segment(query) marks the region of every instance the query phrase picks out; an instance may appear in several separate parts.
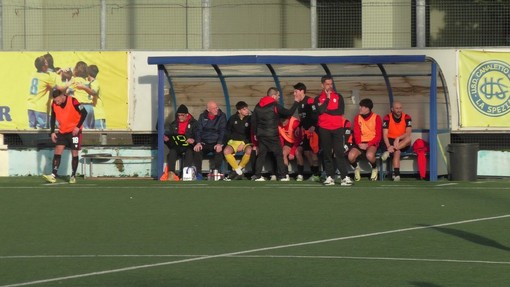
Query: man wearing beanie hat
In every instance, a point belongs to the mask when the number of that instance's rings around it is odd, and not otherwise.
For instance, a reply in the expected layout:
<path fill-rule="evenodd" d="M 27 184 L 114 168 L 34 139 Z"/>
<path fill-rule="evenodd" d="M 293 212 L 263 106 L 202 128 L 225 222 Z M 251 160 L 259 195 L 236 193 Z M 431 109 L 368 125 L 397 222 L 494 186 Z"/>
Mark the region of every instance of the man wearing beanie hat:
<path fill-rule="evenodd" d="M 380 116 L 372 112 L 373 102 L 367 98 L 359 101 L 359 114 L 355 116 L 353 123 L 353 145 L 348 154 L 348 159 L 350 163 L 355 170 L 355 180 L 358 181 L 361 179 L 360 170 L 357 160 L 364 153 L 372 168 L 370 180 L 375 181 L 378 177 L 378 170 L 376 160 L 376 153 L 382 138 L 382 120 Z"/>
<path fill-rule="evenodd" d="M 176 114 L 180 114 L 178 113 L 184 114 L 188 114 L 188 110 L 187 106 L 186 106 L 183 104 L 181 104 L 178 108 L 176 112 Z"/>
<path fill-rule="evenodd" d="M 184 105 L 180 105 L 176 112 L 176 118 L 170 125 L 164 136 L 164 141 L 169 149 L 169 152 L 167 156 L 167 164 L 161 177 L 160 180 L 166 180 L 177 181 L 179 178 L 176 173 L 175 168 L 176 162 L 178 158 L 183 158 L 183 162 L 181 170 L 185 167 L 193 166 L 193 147 L 195 143 L 196 135 L 198 128 L 198 123 L 188 112 L 188 108 Z"/>

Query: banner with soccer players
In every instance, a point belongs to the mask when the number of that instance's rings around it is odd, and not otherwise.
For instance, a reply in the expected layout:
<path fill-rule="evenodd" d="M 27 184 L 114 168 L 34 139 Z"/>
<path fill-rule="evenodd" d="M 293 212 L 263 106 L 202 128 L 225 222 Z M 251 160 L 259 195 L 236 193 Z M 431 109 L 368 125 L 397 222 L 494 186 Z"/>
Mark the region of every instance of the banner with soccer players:
<path fill-rule="evenodd" d="M 128 128 L 128 52 L 0 52 L 0 62 L 2 66 L 0 73 L 0 130 L 29 130 L 48 129 L 50 124 L 51 91 L 56 88 L 64 90 L 70 95 L 78 99 L 89 113 L 83 127 L 92 130 L 124 130 Z"/>
<path fill-rule="evenodd" d="M 458 79 L 460 115 L 460 126 L 463 128 L 493 128 L 510 127 L 510 53 L 506 52 L 495 52 L 464 50 L 459 51 L 459 75 Z"/>

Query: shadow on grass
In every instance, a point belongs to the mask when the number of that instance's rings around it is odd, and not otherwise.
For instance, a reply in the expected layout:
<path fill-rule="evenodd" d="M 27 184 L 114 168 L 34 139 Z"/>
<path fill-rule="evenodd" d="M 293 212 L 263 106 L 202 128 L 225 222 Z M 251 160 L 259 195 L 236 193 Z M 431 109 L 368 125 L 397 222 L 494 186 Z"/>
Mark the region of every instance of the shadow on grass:
<path fill-rule="evenodd" d="M 430 228 L 446 234 L 455 236 L 460 238 L 477 244 L 495 248 L 506 251 L 510 251 L 510 247 L 504 245 L 496 241 L 489 238 L 472 233 L 456 229 L 443 227 L 432 227 L 429 225 L 420 224 L 419 226 L 431 227 Z"/>

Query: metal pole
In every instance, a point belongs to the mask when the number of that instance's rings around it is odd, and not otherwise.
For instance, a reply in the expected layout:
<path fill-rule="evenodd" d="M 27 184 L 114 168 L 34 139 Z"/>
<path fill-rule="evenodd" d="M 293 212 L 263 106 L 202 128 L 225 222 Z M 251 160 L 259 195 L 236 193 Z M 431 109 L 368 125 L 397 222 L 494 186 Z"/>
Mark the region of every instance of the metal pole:
<path fill-rule="evenodd" d="M 311 0 L 310 3 L 310 14 L 311 34 L 311 48 L 318 48 L 318 32 L 317 7 L 317 1 L 315 0 Z"/>
<path fill-rule="evenodd" d="M 438 149 L 438 130 L 437 97 L 437 77 L 438 75 L 437 64 L 434 60 L 431 64 L 431 71 L 430 94 L 429 115 L 430 119 L 429 140 L 429 171 L 430 181 L 437 181 L 438 177 L 437 155 Z"/>
<path fill-rule="evenodd" d="M 105 50 L 106 48 L 106 0 L 101 0 L 101 4 L 100 21 L 100 48 L 101 50 Z"/>
<path fill-rule="evenodd" d="M 416 47 L 421 48 L 427 47 L 426 46 L 426 0 L 417 0 L 416 3 Z"/>
<path fill-rule="evenodd" d="M 164 155 L 164 130 L 165 132 L 164 121 L 165 117 L 164 112 L 165 105 L 164 94 L 165 66 L 159 63 L 158 68 L 158 104 L 157 109 L 158 113 L 157 126 L 158 139 L 157 166 L 157 179 L 159 179 L 163 173 Z"/>
<path fill-rule="evenodd" d="M 203 13 L 202 28 L 202 48 L 205 49 L 210 49 L 210 1 L 212 0 L 202 0 Z"/>

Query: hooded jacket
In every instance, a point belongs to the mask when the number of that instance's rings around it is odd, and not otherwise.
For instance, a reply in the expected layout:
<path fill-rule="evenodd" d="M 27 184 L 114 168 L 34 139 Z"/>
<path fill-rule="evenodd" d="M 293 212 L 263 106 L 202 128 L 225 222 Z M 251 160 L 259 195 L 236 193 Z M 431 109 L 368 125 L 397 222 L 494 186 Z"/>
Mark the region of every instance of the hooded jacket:
<path fill-rule="evenodd" d="M 274 98 L 270 96 L 264 96 L 255 107 L 252 116 L 252 124 L 253 132 L 256 137 L 271 137 L 278 141 L 279 141 L 279 132 L 278 128 L 279 120 L 280 115 L 287 117 L 293 115 L 299 105 L 296 101 L 291 108 L 287 109 L 278 104 Z"/>

